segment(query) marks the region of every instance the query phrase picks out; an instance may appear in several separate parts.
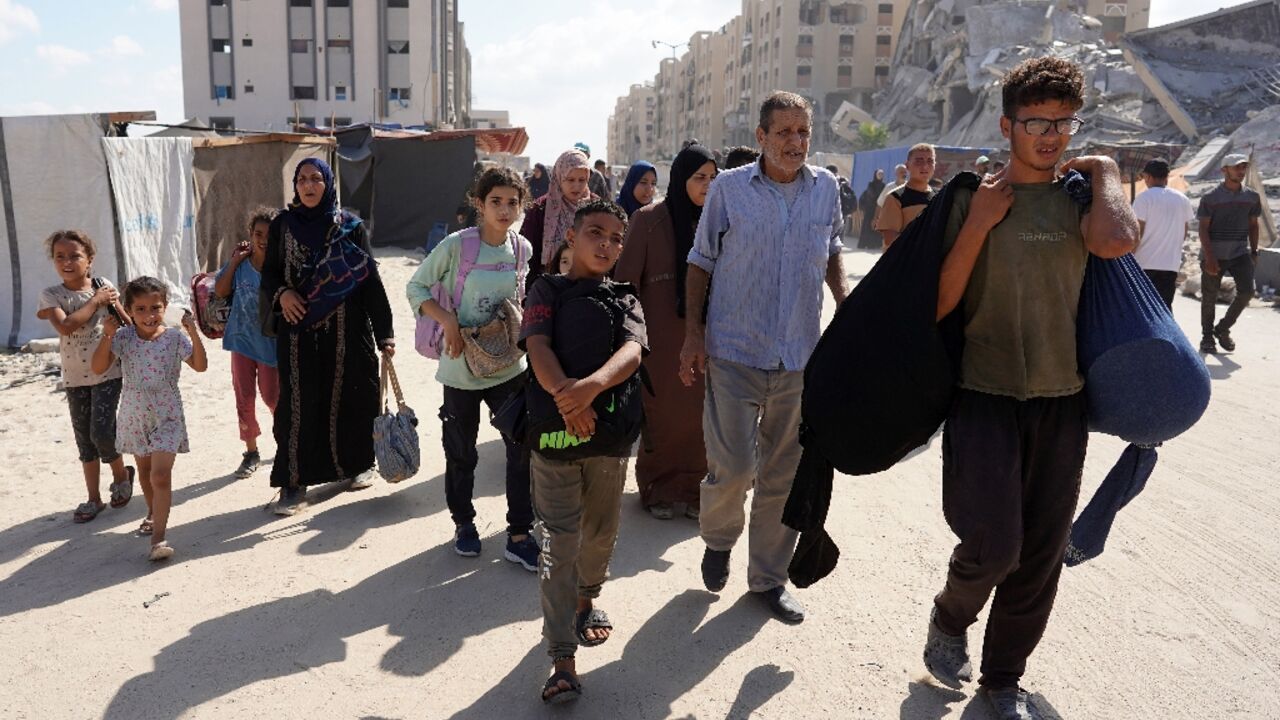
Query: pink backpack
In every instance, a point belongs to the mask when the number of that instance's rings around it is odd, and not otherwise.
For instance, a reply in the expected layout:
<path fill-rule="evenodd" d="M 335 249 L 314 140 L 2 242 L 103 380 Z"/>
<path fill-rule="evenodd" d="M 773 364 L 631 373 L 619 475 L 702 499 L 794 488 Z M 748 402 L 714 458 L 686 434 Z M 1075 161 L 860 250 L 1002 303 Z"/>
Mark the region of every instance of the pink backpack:
<path fill-rule="evenodd" d="M 503 272 L 515 271 L 517 275 L 516 284 L 517 302 L 523 304 L 524 285 L 527 268 L 523 238 L 515 231 L 508 230 L 508 239 L 512 246 L 515 264 L 505 263 L 477 264 L 482 242 L 478 228 L 472 227 L 461 231 L 460 237 L 459 264 L 454 288 L 452 294 L 447 294 L 442 283 L 437 283 L 432 289 L 432 298 L 445 309 L 452 312 L 461 304 L 466 278 L 472 270 Z M 443 327 L 430 316 L 418 314 L 416 323 L 415 336 L 415 348 L 423 356 L 433 359 L 440 359 L 443 343 Z"/>
<path fill-rule="evenodd" d="M 204 335 L 210 339 L 217 339 L 223 337 L 231 308 L 231 297 L 220 298 L 215 294 L 216 274 L 203 272 L 193 276 L 191 281 L 192 297 L 197 325 Z"/>

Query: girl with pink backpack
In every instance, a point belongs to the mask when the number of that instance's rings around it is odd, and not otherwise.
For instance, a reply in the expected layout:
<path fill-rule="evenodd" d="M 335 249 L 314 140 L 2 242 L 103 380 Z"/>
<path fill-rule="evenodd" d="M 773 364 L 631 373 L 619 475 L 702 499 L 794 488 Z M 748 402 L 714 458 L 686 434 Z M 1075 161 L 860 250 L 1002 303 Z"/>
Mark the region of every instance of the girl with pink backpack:
<path fill-rule="evenodd" d="M 460 556 L 479 556 L 482 544 L 474 522 L 476 514 L 472 501 L 478 455 L 476 447 L 482 401 L 495 413 L 512 394 L 524 391 L 526 362 L 517 345 L 524 286 L 532 245 L 512 228 L 529 194 L 521 176 L 507 168 L 492 168 L 479 175 L 471 194 L 478 211 L 480 224 L 445 237 L 429 254 L 406 286 L 408 300 L 417 318 L 416 347 L 423 356 L 439 360 L 436 378 L 445 388 L 440 414 L 446 465 L 446 500 L 455 524 L 454 549 Z M 539 549 L 530 534 L 533 522 L 528 456 L 520 444 L 504 437 L 506 448 L 507 539 L 504 558 L 536 572 Z"/>

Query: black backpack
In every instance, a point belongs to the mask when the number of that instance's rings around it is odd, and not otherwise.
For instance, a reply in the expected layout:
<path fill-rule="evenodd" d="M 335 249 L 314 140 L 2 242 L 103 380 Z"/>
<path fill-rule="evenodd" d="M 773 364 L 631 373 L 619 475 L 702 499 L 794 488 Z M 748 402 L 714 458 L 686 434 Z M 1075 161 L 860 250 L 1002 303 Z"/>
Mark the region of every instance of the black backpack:
<path fill-rule="evenodd" d="M 526 418 L 523 440 L 529 449 L 551 460 L 567 461 L 594 457 L 627 456 L 645 424 L 641 388 L 650 386 L 643 367 L 623 382 L 601 393 L 592 404 L 596 414 L 596 434 L 589 438 L 578 438 L 568 433 L 554 400 L 530 373 L 525 392 Z M 538 281 L 550 284 L 555 292 L 552 346 L 567 377 L 583 378 L 598 370 L 621 347 L 626 298 L 636 296 L 633 286 L 608 280 L 599 283 L 577 282 L 560 275 L 543 275 Z"/>

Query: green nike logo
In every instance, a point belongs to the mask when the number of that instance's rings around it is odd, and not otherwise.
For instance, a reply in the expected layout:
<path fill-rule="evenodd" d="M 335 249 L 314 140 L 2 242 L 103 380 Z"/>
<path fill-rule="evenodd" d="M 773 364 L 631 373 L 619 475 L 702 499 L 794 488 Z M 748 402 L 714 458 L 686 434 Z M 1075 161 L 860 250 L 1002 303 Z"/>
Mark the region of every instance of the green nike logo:
<path fill-rule="evenodd" d="M 616 397 L 611 395 L 610 402 L 605 408 L 606 412 L 610 413 L 614 413 Z"/>

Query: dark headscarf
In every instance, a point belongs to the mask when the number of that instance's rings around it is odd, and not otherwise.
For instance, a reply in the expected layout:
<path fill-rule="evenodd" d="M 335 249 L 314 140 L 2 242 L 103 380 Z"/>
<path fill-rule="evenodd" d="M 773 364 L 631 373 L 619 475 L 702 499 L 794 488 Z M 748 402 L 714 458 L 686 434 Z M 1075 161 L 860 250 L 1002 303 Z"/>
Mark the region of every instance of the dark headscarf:
<path fill-rule="evenodd" d="M 676 289 L 677 295 L 677 312 L 679 317 L 685 318 L 685 291 L 689 252 L 693 246 L 695 230 L 702 214 L 702 207 L 694 204 L 689 197 L 686 186 L 687 181 L 707 162 L 716 163 L 711 151 L 700 145 L 692 144 L 687 146 L 677 155 L 672 164 L 670 180 L 665 200 L 673 225 L 675 244 L 677 275 Z"/>
<path fill-rule="evenodd" d="M 630 168 L 616 201 L 626 212 L 629 217 L 642 207 L 634 195 L 634 190 L 646 173 L 653 172 L 656 178 L 656 169 L 652 164 L 645 161 L 637 161 Z"/>
<path fill-rule="evenodd" d="M 886 184 L 881 176 L 885 173 L 883 170 L 878 169 L 862 195 L 859 199 L 861 207 L 865 210 L 869 207 L 875 204 L 884 188 Z"/>
<path fill-rule="evenodd" d="M 340 209 L 333 172 L 327 162 L 317 158 L 307 158 L 297 164 L 294 175 L 294 199 L 282 214 L 283 221 L 292 237 L 308 251 L 294 285 L 307 304 L 306 314 L 297 328 L 305 329 L 329 317 L 370 275 L 373 261 L 367 252 L 352 240 L 353 232 L 361 225 L 361 219 Z M 308 165 L 315 167 L 324 178 L 325 188 L 321 201 L 313 209 L 304 206 L 296 189 L 297 180 L 303 168 Z"/>
<path fill-rule="evenodd" d="M 530 197 L 535 200 L 547 194 L 549 190 L 550 180 L 550 172 L 542 163 L 538 163 L 534 166 L 541 171 L 541 177 L 531 175 L 528 185 L 530 192 Z"/>

